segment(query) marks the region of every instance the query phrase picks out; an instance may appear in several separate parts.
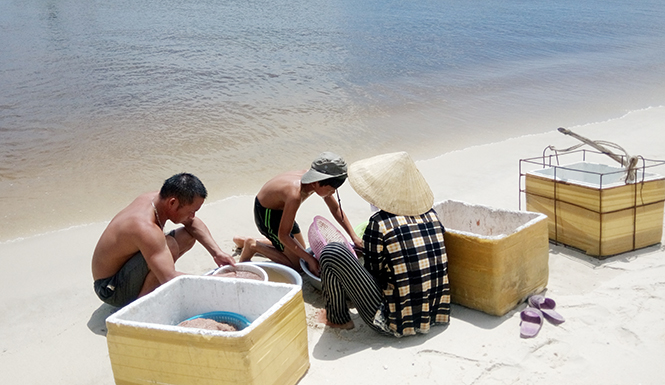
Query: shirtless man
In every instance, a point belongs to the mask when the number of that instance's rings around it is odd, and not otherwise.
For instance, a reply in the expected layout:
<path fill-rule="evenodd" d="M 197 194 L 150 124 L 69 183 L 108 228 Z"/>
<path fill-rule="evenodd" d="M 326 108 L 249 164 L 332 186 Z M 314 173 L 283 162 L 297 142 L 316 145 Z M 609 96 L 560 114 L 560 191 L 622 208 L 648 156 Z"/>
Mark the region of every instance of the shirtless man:
<path fill-rule="evenodd" d="M 101 236 L 92 256 L 92 272 L 95 292 L 102 301 L 117 307 L 124 306 L 177 276 L 184 274 L 175 270 L 175 262 L 198 241 L 207 249 L 218 266 L 236 263 L 231 256 L 221 250 L 212 237 L 207 227 L 195 214 L 199 210 L 207 196 L 207 192 L 201 181 L 192 174 L 182 173 L 173 176 L 165 181 L 160 191 L 142 194 L 113 218 Z M 168 220 L 184 225 L 164 235 L 163 228 Z"/>
<path fill-rule="evenodd" d="M 318 261 L 304 249 L 305 242 L 299 227 L 295 220 L 296 214 L 302 202 L 314 193 L 322 197 L 333 216 L 349 235 L 357 247 L 362 247 L 362 241 L 356 234 L 348 219 L 343 213 L 338 202 L 333 196 L 337 188 L 343 184 L 347 176 L 346 162 L 336 154 L 325 151 L 312 164 L 310 169 L 283 173 L 268 181 L 261 189 L 255 198 L 254 214 L 257 227 L 268 240 L 258 240 L 246 237 L 234 237 L 235 246 L 242 248 L 240 262 L 249 261 L 256 252 L 276 262 L 300 271 L 299 259 L 303 259 L 314 274 L 319 275 Z"/>

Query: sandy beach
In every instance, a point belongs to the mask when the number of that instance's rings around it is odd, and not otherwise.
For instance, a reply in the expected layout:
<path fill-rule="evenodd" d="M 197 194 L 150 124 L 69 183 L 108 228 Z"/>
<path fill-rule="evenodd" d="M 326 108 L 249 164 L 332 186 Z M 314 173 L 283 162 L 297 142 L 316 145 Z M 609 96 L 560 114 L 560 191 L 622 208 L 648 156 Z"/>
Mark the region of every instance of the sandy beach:
<path fill-rule="evenodd" d="M 566 322 L 555 327 L 547 321 L 534 339 L 520 339 L 519 312 L 526 306 L 522 303 L 502 318 L 453 304 L 449 327 L 434 327 L 429 334 L 397 339 L 376 334 L 356 317 L 353 331 L 332 330 L 314 322 L 314 312 L 323 305 L 320 294 L 307 283 L 302 287 L 308 320 L 310 367 L 299 385 L 383 383 L 387 384 L 662 384 L 665 380 L 659 366 L 665 351 L 665 248 L 660 244 L 599 260 L 571 248 L 550 244 L 550 275 L 546 295 L 554 299 Z M 115 309 L 103 304 L 93 293 L 90 260 L 93 248 L 107 223 L 97 223 L 0 243 L 0 286 L 2 310 L 0 317 L 0 371 L 4 384 L 106 385 L 114 383 L 106 342 L 105 318 Z M 510 210 L 519 210 L 519 159 L 540 156 L 546 146 L 569 147 L 579 142 L 552 129 L 549 133 L 517 137 L 490 144 L 461 149 L 416 163 L 435 193 L 435 202 L 450 199 Z M 651 159 L 665 159 L 665 106 L 633 112 L 619 119 L 570 128 L 587 138 L 618 143 L 631 154 Z M 234 235 L 258 235 L 251 215 L 253 196 L 246 194 L 204 204 L 199 214 L 223 249 L 232 252 Z M 370 207 L 346 183 L 340 190 L 343 208 L 355 225 L 370 216 Z M 177 263 L 178 270 L 200 275 L 215 267 L 211 257 L 198 245 Z M 316 214 L 330 217 L 322 200 L 315 197 L 305 202 L 298 214 L 297 221 L 307 228 Z"/>

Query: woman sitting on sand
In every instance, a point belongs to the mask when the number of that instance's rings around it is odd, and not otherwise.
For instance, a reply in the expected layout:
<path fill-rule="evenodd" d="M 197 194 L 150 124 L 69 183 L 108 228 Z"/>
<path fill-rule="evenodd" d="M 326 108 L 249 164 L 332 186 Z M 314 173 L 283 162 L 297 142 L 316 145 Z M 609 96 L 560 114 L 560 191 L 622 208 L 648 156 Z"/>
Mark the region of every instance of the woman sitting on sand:
<path fill-rule="evenodd" d="M 351 329 L 354 325 L 346 302 L 347 297 L 355 304 L 361 318 L 374 330 L 399 337 L 419 333 L 427 333 L 433 324 L 445 324 L 449 323 L 450 295 L 444 241 L 444 229 L 432 207 L 433 195 L 430 188 L 406 152 L 381 155 L 356 162 L 349 167 L 349 180 L 357 194 L 381 210 L 371 216 L 363 237 L 364 247 L 364 269 L 343 243 L 329 243 L 322 251 L 320 258 L 322 289 L 325 301 L 325 309 L 318 314 L 318 320 L 332 327 Z"/>

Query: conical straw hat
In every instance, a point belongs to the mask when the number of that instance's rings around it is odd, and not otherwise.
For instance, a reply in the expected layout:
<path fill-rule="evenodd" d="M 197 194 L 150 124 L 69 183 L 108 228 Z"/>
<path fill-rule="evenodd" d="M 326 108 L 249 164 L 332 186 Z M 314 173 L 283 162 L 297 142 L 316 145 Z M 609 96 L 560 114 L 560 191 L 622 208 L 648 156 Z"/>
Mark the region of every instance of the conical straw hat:
<path fill-rule="evenodd" d="M 409 155 L 405 152 L 399 152 L 381 155 L 358 161 L 349 166 L 349 181 L 356 192 L 364 199 L 378 208 L 393 214 L 409 216 L 420 215 L 430 210 L 433 205 L 433 194 L 428 184 Z"/>

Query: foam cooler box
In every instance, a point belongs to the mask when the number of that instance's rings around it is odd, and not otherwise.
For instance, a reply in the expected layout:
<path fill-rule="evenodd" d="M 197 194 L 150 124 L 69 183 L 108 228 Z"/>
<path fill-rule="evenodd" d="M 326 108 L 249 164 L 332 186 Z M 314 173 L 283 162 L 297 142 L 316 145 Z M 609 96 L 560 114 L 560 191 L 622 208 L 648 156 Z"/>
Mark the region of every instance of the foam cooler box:
<path fill-rule="evenodd" d="M 107 341 L 111 363 L 116 384 L 294 384 L 303 376 L 309 366 L 307 327 L 301 287 L 289 284 L 200 276 L 180 276 L 107 318 Z M 245 316 L 252 324 L 241 331 L 225 332 L 176 326 L 187 318 L 211 311 L 231 311 Z"/>
<path fill-rule="evenodd" d="M 449 200 L 437 203 L 433 206 L 446 230 L 444 235 L 448 265 L 452 302 L 493 315 L 500 316 L 504 315 L 531 294 L 542 291 L 548 283 L 549 271 L 548 265 L 549 249 L 546 215 L 538 213 L 501 210 L 490 207 Z"/>
<path fill-rule="evenodd" d="M 568 165 L 549 167 L 527 173 L 525 180 L 525 189 L 527 210 L 541 212 L 549 216 L 549 237 L 553 240 L 579 249 L 594 257 L 602 258 L 660 243 L 662 236 L 665 197 L 665 178 L 656 174 L 637 171 L 637 182 L 627 184 L 623 181 L 624 169 L 588 162 L 579 162 Z"/>

